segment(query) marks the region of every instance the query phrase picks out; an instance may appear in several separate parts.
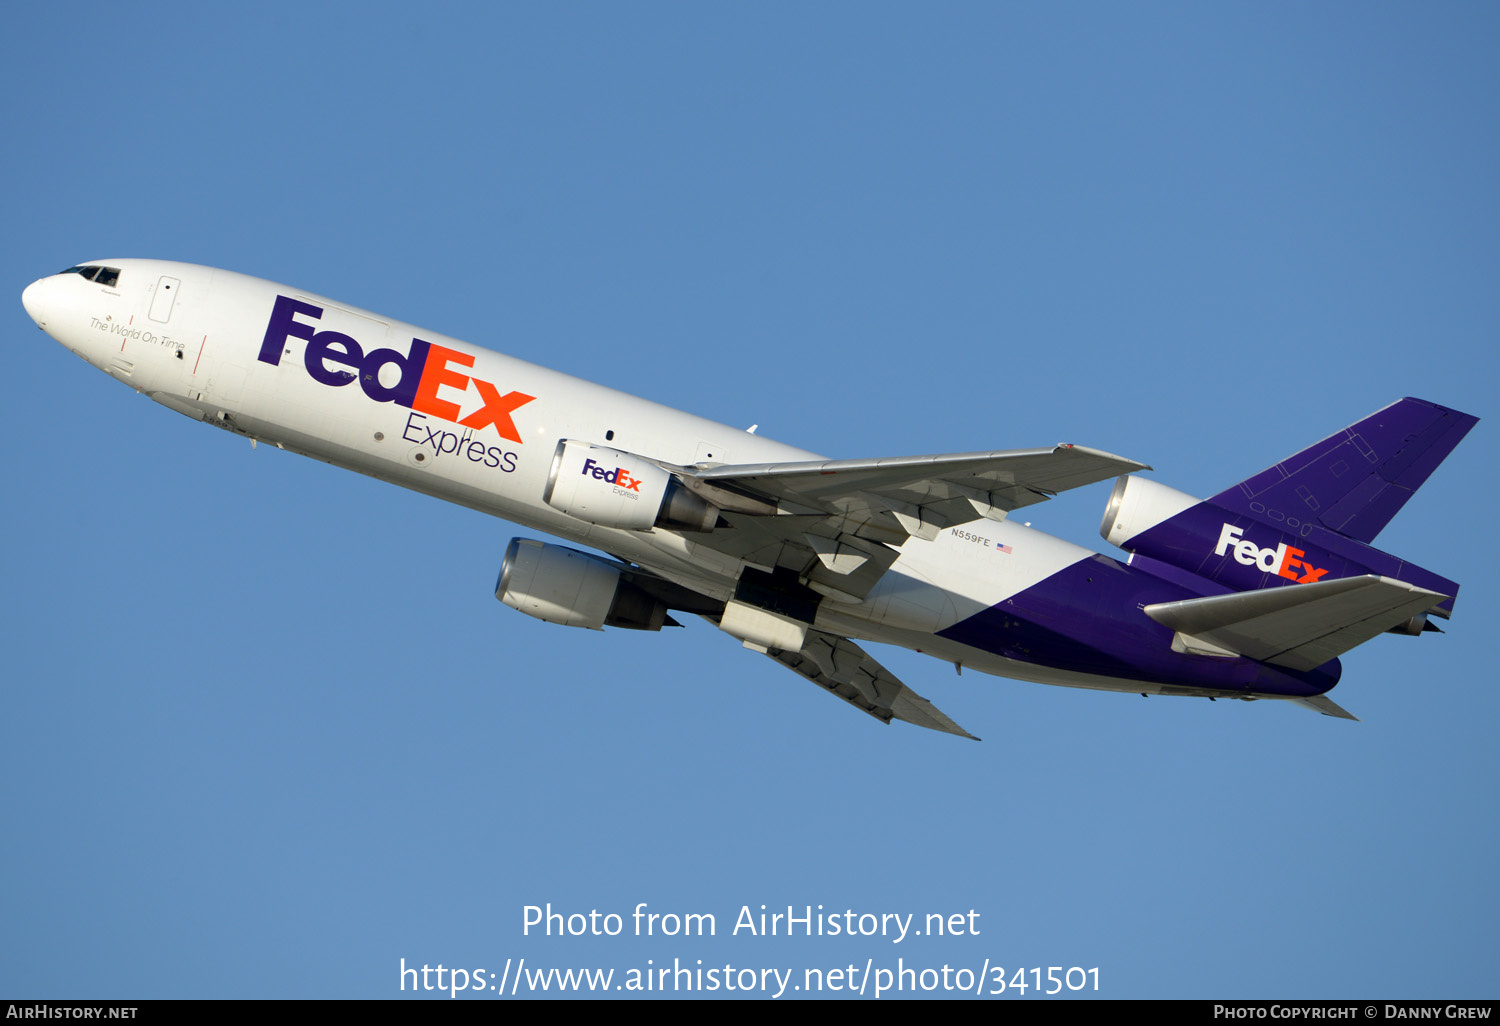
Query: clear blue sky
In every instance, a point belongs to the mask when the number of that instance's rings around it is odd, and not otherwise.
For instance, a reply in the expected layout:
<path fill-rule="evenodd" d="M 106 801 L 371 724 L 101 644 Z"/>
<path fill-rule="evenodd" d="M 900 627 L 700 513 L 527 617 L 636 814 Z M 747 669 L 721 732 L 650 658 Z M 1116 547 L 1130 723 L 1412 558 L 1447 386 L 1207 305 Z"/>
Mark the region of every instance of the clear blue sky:
<path fill-rule="evenodd" d="M 1491 5 L 196 5 L 27 5 L 10 8 L 1 45 L 8 400 L 0 409 L 6 455 L 0 994 L 19 997 L 398 996 L 398 962 L 501 971 L 507 957 L 541 967 L 782 967 L 1096 966 L 1109 997 L 1496 997 L 1495 562 L 1500 13 Z M 1206 496 L 1405 394 L 1486 418 L 1380 538 L 1381 546 L 1465 584 L 1447 635 L 1379 638 L 1350 655 L 1335 698 L 1365 722 L 1343 723 L 1287 706 L 1099 694 L 992 679 L 887 648 L 875 654 L 984 742 L 873 723 L 695 619 L 682 631 L 589 633 L 538 623 L 493 601 L 494 576 L 515 526 L 192 424 L 85 366 L 37 330 L 19 304 L 26 283 L 83 259 L 146 255 L 213 264 L 294 284 L 840 458 L 1083 443 L 1153 464 L 1158 480 Z M 980 913 L 976 937 L 771 939 L 728 935 L 741 905 L 878 913 Z M 714 913 L 718 937 L 524 938 L 522 907 L 550 902 L 563 911 Z M 1036 527 L 1097 547 L 1103 484 L 1027 511 Z"/>

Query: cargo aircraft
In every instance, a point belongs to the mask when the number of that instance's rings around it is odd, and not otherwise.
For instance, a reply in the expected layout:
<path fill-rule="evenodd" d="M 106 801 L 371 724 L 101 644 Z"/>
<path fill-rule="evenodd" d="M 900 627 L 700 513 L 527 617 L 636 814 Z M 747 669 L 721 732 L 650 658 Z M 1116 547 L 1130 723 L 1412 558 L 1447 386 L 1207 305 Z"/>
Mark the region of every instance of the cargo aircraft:
<path fill-rule="evenodd" d="M 500 568 L 495 597 L 529 616 L 574 628 L 659 630 L 692 613 L 870 716 L 972 737 L 868 654 L 864 641 L 900 645 L 971 670 L 1041 683 L 1152 695 L 1289 700 L 1330 716 L 1354 718 L 1326 696 L 1340 678 L 1338 655 L 1385 632 L 1418 636 L 1452 613 L 1458 584 L 1373 547 L 1374 538 L 1477 421 L 1475 417 L 1425 401 L 1404 398 L 1204 501 L 1134 474 L 1146 465 L 1080 445 L 892 458 L 830 459 L 287 286 L 205 266 L 143 259 L 91 261 L 38 280 L 23 291 L 24 308 L 43 330 L 92 365 L 188 418 L 478 510 L 596 551 L 525 538 L 511 540 Z M 1009 515 L 1061 491 L 1117 477 L 1100 529 L 1103 537 L 1129 555 L 1123 562 L 1033 530 Z"/>

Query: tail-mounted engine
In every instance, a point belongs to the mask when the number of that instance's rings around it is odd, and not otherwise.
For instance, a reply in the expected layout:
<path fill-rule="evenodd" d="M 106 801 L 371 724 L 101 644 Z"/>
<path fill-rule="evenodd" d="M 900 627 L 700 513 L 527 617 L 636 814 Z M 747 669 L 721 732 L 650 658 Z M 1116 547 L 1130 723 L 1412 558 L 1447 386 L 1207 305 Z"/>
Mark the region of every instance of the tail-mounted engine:
<path fill-rule="evenodd" d="M 681 480 L 658 464 L 641 456 L 566 438 L 558 444 L 543 496 L 544 501 L 560 511 L 592 524 L 628 530 L 648 530 L 654 527 L 696 532 L 712 531 L 719 520 L 720 509 L 688 489 Z"/>
<path fill-rule="evenodd" d="M 1100 527 L 1100 533 L 1108 542 L 1128 551 L 1134 551 L 1130 540 L 1151 528 L 1198 504 L 1200 500 L 1150 479 L 1127 475 L 1118 479 L 1109 498 Z"/>

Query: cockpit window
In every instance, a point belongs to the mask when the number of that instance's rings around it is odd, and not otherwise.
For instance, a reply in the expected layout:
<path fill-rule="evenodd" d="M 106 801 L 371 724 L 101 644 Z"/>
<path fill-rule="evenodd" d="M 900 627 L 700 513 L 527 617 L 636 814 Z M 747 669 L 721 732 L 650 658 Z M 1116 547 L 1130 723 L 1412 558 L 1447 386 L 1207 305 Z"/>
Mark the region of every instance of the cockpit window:
<path fill-rule="evenodd" d="M 91 265 L 76 265 L 59 273 L 66 274 L 75 272 L 86 279 L 108 287 L 117 285 L 121 269 Z"/>

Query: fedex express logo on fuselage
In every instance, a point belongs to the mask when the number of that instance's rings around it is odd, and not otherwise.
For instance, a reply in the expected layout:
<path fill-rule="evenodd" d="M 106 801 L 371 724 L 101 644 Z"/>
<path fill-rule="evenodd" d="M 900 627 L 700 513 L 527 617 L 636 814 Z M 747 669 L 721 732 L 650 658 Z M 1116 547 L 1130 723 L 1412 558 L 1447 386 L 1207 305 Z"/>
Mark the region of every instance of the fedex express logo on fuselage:
<path fill-rule="evenodd" d="M 1328 571 L 1322 568 L 1316 568 L 1304 560 L 1305 550 L 1290 547 L 1284 543 L 1278 544 L 1276 548 L 1264 548 L 1242 538 L 1243 529 L 1226 523 L 1223 526 L 1214 555 L 1223 556 L 1232 548 L 1235 561 L 1245 565 L 1254 565 L 1264 572 L 1272 573 L 1298 583 L 1310 583 L 1320 580 Z"/>
<path fill-rule="evenodd" d="M 309 375 L 322 384 L 340 388 L 357 379 L 363 392 L 375 402 L 392 402 L 422 414 L 455 423 L 476 433 L 491 426 L 501 437 L 519 444 L 524 442 L 514 423 L 511 414 L 536 398 L 514 390 L 502 396 L 492 383 L 466 375 L 454 367 L 473 367 L 476 358 L 414 337 L 407 355 L 386 347 L 366 353 L 356 339 L 340 331 L 316 330 L 314 325 L 296 319 L 299 315 L 312 320 L 322 319 L 323 309 L 308 303 L 277 295 L 258 359 L 273 366 L 279 365 L 288 338 L 295 337 L 307 341 L 304 362 Z M 447 387 L 466 393 L 472 387 L 477 390 L 482 406 L 460 420 L 460 405 L 439 397 L 439 388 Z M 381 371 L 388 366 L 398 370 L 394 384 L 381 382 Z"/>
<path fill-rule="evenodd" d="M 642 480 L 631 476 L 626 468 L 620 467 L 607 471 L 592 458 L 587 458 L 581 472 L 583 476 L 591 476 L 595 479 L 604 481 L 624 491 L 633 493 L 632 498 L 639 494 Z"/>

